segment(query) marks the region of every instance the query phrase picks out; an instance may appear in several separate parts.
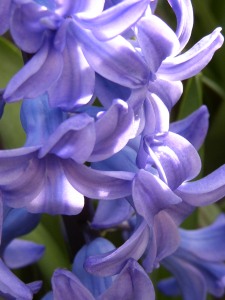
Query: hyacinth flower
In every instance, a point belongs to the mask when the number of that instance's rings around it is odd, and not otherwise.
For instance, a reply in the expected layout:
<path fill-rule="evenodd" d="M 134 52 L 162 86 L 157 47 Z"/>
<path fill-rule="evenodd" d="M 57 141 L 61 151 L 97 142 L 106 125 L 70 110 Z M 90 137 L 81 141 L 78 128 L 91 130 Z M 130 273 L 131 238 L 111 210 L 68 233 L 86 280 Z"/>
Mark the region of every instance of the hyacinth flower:
<path fill-rule="evenodd" d="M 203 300 L 207 298 L 207 292 L 217 297 L 224 295 L 225 289 L 225 270 L 224 257 L 225 253 L 224 236 L 224 229 L 225 221 L 224 214 L 221 214 L 214 223 L 204 228 L 193 230 L 188 230 L 180 229 L 180 236 L 181 240 L 180 245 L 176 252 L 162 261 L 162 263 L 176 278 L 165 279 L 159 283 L 159 287 L 163 292 L 169 296 L 177 294 L 182 294 L 184 300 L 190 299 Z"/>
<path fill-rule="evenodd" d="M 32 57 L 26 64 L 10 81 L 5 90 L 4 99 L 9 102 L 25 98 L 34 98 L 48 91 L 50 106 L 62 108 L 69 111 L 88 103 L 93 96 L 95 81 L 95 71 L 112 80 L 132 88 L 144 83 L 147 73 L 146 67 L 131 45 L 125 39 L 118 35 L 138 20 L 148 5 L 148 0 L 127 0 L 103 12 L 104 1 L 100 1 L 97 6 L 93 1 L 69 1 L 21 1 L 21 3 L 14 3 L 10 17 L 11 22 L 10 31 L 17 45 L 26 53 L 33 53 Z M 110 35 L 106 41 L 101 41 L 94 36 L 90 30 L 83 28 L 85 17 L 90 21 L 93 16 L 93 26 L 104 32 L 110 31 Z M 32 85 L 35 81 L 40 83 Z M 128 22 L 123 22 L 125 17 Z"/>
<path fill-rule="evenodd" d="M 221 28 L 218 28 L 209 35 L 205 37 L 189 50 L 183 53 L 182 51 L 189 41 L 193 25 L 193 10 L 191 1 L 178 1 L 168 1 L 176 16 L 177 22 L 177 26 L 175 32 L 162 20 L 154 14 L 154 10 L 148 9 L 145 13 L 133 26 L 133 34 L 132 39 L 128 39 L 141 56 L 148 69 L 148 74 L 147 83 L 137 89 L 130 90 L 120 84 L 119 85 L 101 76 L 97 76 L 96 81 L 95 92 L 103 105 L 108 108 L 113 98 L 123 95 L 130 105 L 138 112 L 145 100 L 156 95 L 162 100 L 169 110 L 173 107 L 180 98 L 182 91 L 182 85 L 181 80 L 189 78 L 195 75 L 201 71 L 211 59 L 215 51 L 220 48 L 223 43 L 223 36 L 220 34 Z M 143 114 L 139 118 L 143 118 Z"/>
<path fill-rule="evenodd" d="M 187 160 L 189 156 L 192 161 L 194 157 L 189 153 L 185 157 L 176 152 L 171 152 L 177 147 L 171 148 L 171 144 L 161 144 L 169 148 L 164 153 L 160 151 L 159 162 L 164 162 L 163 159 L 169 159 L 167 165 L 162 163 L 162 169 L 157 175 L 155 167 L 151 166 L 139 170 L 136 164 L 137 151 L 134 151 L 134 141 L 131 147 L 127 146 L 113 157 L 106 160 L 92 165 L 98 169 L 111 170 L 121 170 L 124 165 L 124 170 L 131 172 L 136 172 L 132 185 L 132 199 L 129 197 L 119 201 L 129 202 L 123 211 L 124 214 L 119 218 L 115 217 L 111 217 L 109 221 L 105 221 L 104 214 L 107 218 L 109 206 L 112 212 L 115 208 L 115 216 L 118 209 L 118 203 L 110 204 L 106 203 L 100 206 L 101 211 L 97 210 L 97 215 L 94 219 L 94 227 L 101 228 L 106 224 L 106 228 L 119 221 L 123 221 L 128 219 L 127 209 L 130 204 L 135 212 L 143 217 L 144 219 L 137 221 L 136 227 L 128 240 L 120 247 L 112 253 L 92 257 L 87 259 L 87 269 L 94 274 L 99 274 L 103 272 L 106 275 L 111 275 L 117 273 L 126 260 L 130 257 L 138 260 L 147 250 L 149 254 L 146 256 L 144 264 L 147 271 L 152 271 L 159 264 L 160 260 L 176 250 L 179 244 L 179 239 L 177 230 L 177 226 L 192 212 L 195 206 L 201 206 L 213 203 L 222 198 L 225 194 L 224 166 L 202 179 L 192 182 L 186 182 L 182 183 L 182 174 L 186 175 L 185 168 L 190 173 L 191 161 L 186 166 L 182 159 Z M 183 151 L 182 145 L 189 145 L 184 137 L 179 136 L 179 132 L 191 140 L 197 149 L 202 145 L 199 142 L 206 133 L 208 126 L 208 113 L 206 107 L 201 107 L 198 111 L 194 112 L 190 117 L 171 125 L 181 141 L 185 140 L 185 144 L 178 143 Z M 171 169 L 174 174 L 168 176 L 168 168 L 163 169 L 163 166 L 173 166 L 173 162 L 177 163 L 176 168 Z M 161 241 L 161 236 L 167 236 L 167 228 L 171 228 L 171 238 Z M 160 172 L 173 181 L 163 182 Z M 188 189 L 189 184 L 194 185 L 194 189 Z M 160 228 L 161 232 L 158 238 L 159 229 L 156 228 Z M 178 158 L 180 158 L 180 165 L 178 165 Z M 192 147 L 191 152 L 195 153 Z M 103 269 L 98 268 L 103 265 Z M 173 202 L 174 199 L 179 201 Z M 151 159 L 148 163 L 152 163 Z M 187 187 L 184 192 L 185 185 Z"/>
<path fill-rule="evenodd" d="M 133 140 L 123 149 L 115 155 L 106 160 L 92 164 L 93 168 L 104 170 L 124 171 L 134 173 L 132 185 L 132 200 L 128 199 L 138 214 L 142 215 L 151 226 L 155 216 L 160 210 L 169 208 L 181 202 L 182 198 L 178 196 L 174 191 L 185 181 L 194 178 L 200 170 L 200 160 L 197 152 L 193 145 L 180 135 L 169 130 L 169 120 L 168 111 L 161 100 L 149 103 L 154 107 L 149 112 L 148 124 L 146 127 L 150 131 L 145 133 L 145 137 L 144 141 L 138 137 Z M 190 125 L 193 121 L 193 119 L 197 120 L 201 115 L 205 121 L 206 110 L 203 114 L 199 111 L 195 118 L 191 118 L 191 122 L 183 121 Z M 199 132 L 193 127 L 192 135 L 196 136 L 201 135 L 202 139 L 202 126 L 199 126 Z"/>
<path fill-rule="evenodd" d="M 122 172 L 100 172 L 83 165 L 85 161 L 90 159 L 94 161 L 108 157 L 122 148 L 133 134 L 133 112 L 123 101 L 116 101 L 109 110 L 101 114 L 97 120 L 84 113 L 80 113 L 65 119 L 65 114 L 59 109 L 49 109 L 48 98 L 44 95 L 34 100 L 27 100 L 23 101 L 21 116 L 22 124 L 27 134 L 26 146 L 16 149 L 1 151 L 1 170 L 2 174 L 0 182 L 3 202 L 12 207 L 26 207 L 30 212 L 41 213 L 46 212 L 52 214 L 77 214 L 83 209 L 84 201 L 84 195 L 88 197 L 108 199 L 120 198 L 122 196 L 129 195 L 131 188 L 131 174 Z"/>
<path fill-rule="evenodd" d="M 48 294 L 44 299 L 61 299 L 62 297 L 66 297 L 66 299 L 81 299 L 79 300 L 88 299 L 86 300 L 103 299 L 107 300 L 114 299 L 147 299 L 154 300 L 155 298 L 154 288 L 148 276 L 138 263 L 132 259 L 128 260 L 121 272 L 117 275 L 113 277 L 104 277 L 94 276 L 85 271 L 83 265 L 87 256 L 112 250 L 115 248 L 111 242 L 103 238 L 97 238 L 83 247 L 77 254 L 74 260 L 73 265 L 72 272 L 58 268 L 54 273 L 52 279 L 52 284 L 53 292 Z"/>
<path fill-rule="evenodd" d="M 40 219 L 40 215 L 33 215 L 29 213 L 24 209 L 13 209 L 1 204 L 1 234 L 0 253 L 1 257 L 0 262 L 0 270 L 1 274 L 0 283 L 0 296 L 4 297 L 4 299 L 32 299 L 35 292 L 36 294 L 41 287 L 41 282 L 34 282 L 26 285 L 9 270 L 12 269 L 23 267 L 33 263 L 40 259 L 44 251 L 44 246 L 17 238 L 22 235 L 28 233 L 36 227 Z"/>

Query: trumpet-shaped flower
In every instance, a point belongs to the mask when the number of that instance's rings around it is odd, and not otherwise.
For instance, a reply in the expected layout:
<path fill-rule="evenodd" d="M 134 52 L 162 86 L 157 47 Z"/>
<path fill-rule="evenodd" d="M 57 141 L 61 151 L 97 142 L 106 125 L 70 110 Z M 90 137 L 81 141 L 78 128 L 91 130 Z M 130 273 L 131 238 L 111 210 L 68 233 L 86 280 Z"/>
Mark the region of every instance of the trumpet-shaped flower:
<path fill-rule="evenodd" d="M 10 17 L 11 22 L 10 31 L 15 41 L 22 50 L 29 53 L 34 53 L 30 60 L 10 81 L 5 90 L 4 97 L 5 101 L 14 101 L 23 98 L 35 98 L 48 91 L 49 103 L 54 107 L 60 107 L 65 110 L 73 110 L 89 102 L 93 96 L 95 81 L 95 71 L 116 82 L 122 82 L 125 86 L 136 87 L 146 81 L 147 69 L 131 45 L 125 39 L 118 35 L 140 18 L 148 4 L 148 0 L 127 0 L 101 13 L 103 9 L 104 1 L 100 1 L 97 6 L 88 1 L 75 1 L 67 1 L 63 2 L 59 1 L 43 2 L 23 1 L 19 4 L 15 4 Z M 83 22 L 92 23 L 94 28 L 103 33 L 111 32 L 107 41 L 100 41 L 90 30 L 83 28 Z M 31 82 L 40 82 L 37 86 Z M 113 34 L 109 28 L 114 28 Z M 122 18 L 123 22 L 116 22 Z M 127 19 L 125 23 L 123 18 Z"/>
<path fill-rule="evenodd" d="M 12 207 L 26 207 L 31 213 L 47 212 L 51 214 L 77 214 L 82 210 L 84 203 L 84 195 L 95 198 L 112 199 L 130 194 L 132 174 L 109 172 L 98 172 L 82 164 L 89 159 L 96 161 L 106 158 L 120 150 L 132 135 L 133 113 L 122 101 L 117 101 L 109 110 L 105 112 L 96 120 L 84 113 L 76 114 L 64 121 L 64 113 L 58 109 L 49 109 L 47 98 L 43 96 L 34 100 L 25 100 L 22 107 L 22 123 L 27 134 L 27 141 L 25 147 L 9 150 L 2 150 L 0 154 L 2 176 L 0 182 L 3 202 Z"/>

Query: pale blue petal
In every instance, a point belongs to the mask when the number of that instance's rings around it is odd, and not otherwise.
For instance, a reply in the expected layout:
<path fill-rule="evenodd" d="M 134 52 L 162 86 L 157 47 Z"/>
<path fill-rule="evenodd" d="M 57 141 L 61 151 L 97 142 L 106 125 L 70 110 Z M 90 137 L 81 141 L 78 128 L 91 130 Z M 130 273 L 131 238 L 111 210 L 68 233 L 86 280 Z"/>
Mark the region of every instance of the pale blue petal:
<path fill-rule="evenodd" d="M 105 108 L 109 108 L 111 106 L 114 99 L 121 99 L 125 101 L 127 100 L 130 95 L 131 91 L 127 88 L 121 85 L 115 83 L 104 78 L 98 74 L 96 74 L 95 87 L 95 94 L 101 103 Z"/>
<path fill-rule="evenodd" d="M 191 205 L 196 206 L 203 206 L 211 204 L 219 200 L 225 196 L 225 165 L 222 166 L 203 178 L 193 182 L 188 182 L 184 183 L 176 190 L 176 194 L 184 201 Z"/>
<path fill-rule="evenodd" d="M 78 279 L 73 273 L 66 270 L 60 269 L 56 269 L 54 273 L 52 278 L 53 296 L 54 300 L 58 299 L 75 300 L 73 299 L 80 300 L 95 300 L 94 298 L 88 290 L 82 284 Z"/>
<path fill-rule="evenodd" d="M 11 12 L 12 14 L 10 20 L 10 32 L 13 38 L 14 42 L 18 45 L 20 49 L 28 53 L 32 53 L 37 52 L 40 48 L 44 40 L 44 34 L 45 28 L 40 21 L 42 17 L 51 17 L 51 13 L 46 10 L 42 10 L 40 6 L 30 1 L 29 3 L 15 4 Z"/>
<path fill-rule="evenodd" d="M 129 259 L 125 266 L 119 275 L 117 276 L 112 285 L 106 292 L 99 297 L 99 300 L 116 300 L 114 299 L 121 300 L 128 299 L 137 300 L 142 299 L 155 300 L 155 294 L 153 285 L 149 277 L 138 263 L 134 259 Z"/>
<path fill-rule="evenodd" d="M 10 19 L 11 9 L 12 1 L 10 0 L 1 0 L 0 5 L 0 35 L 2 35 L 9 29 L 9 25 Z"/>
<path fill-rule="evenodd" d="M 183 54 L 176 57 L 171 57 L 165 60 L 162 64 L 157 73 L 160 78 L 170 80 L 183 80 L 191 77 L 195 75 L 201 71 L 209 62 L 214 54 L 214 52 L 222 46 L 224 39 L 220 32 L 222 28 L 216 28 L 211 34 L 207 36 L 202 39 L 189 50 Z"/>
<path fill-rule="evenodd" d="M 107 201 L 99 201 L 97 209 L 96 209 L 94 217 L 91 224 L 91 227 L 95 229 L 110 228 L 117 226 L 130 217 L 132 212 L 133 211 L 131 206 L 127 200 L 125 199 L 115 199 L 117 200 Z"/>
<path fill-rule="evenodd" d="M 92 152 L 94 147 L 95 141 L 95 132 L 94 119 L 90 117 L 86 114 L 78 114 L 73 116 L 61 123 L 40 149 L 38 156 L 39 158 L 43 158 L 45 156 L 49 153 L 55 154 L 55 155 L 64 159 L 70 158 L 74 160 L 79 163 L 82 163 L 86 161 Z"/>
<path fill-rule="evenodd" d="M 177 103 L 181 96 L 183 92 L 183 86 L 181 82 L 182 81 L 169 81 L 158 78 L 155 78 L 157 79 L 153 81 L 149 81 L 148 89 L 150 93 L 156 94 L 164 103 L 169 111 L 171 110 L 173 106 Z"/>
<path fill-rule="evenodd" d="M 60 28 L 55 37 L 54 44 L 60 45 L 63 49 L 60 51 L 62 52 L 63 66 L 62 72 L 55 82 L 51 85 L 48 91 L 50 105 L 54 107 L 59 107 L 65 110 L 69 111 L 82 105 L 87 104 L 90 100 L 94 92 L 95 74 L 94 70 L 90 67 L 83 54 L 80 46 L 77 42 L 75 38 L 71 34 L 69 28 L 71 19 L 67 19 Z"/>
<path fill-rule="evenodd" d="M 172 218 L 177 225 L 178 226 L 191 214 L 194 212 L 195 209 L 196 208 L 191 205 L 187 204 L 186 202 L 182 201 L 182 202 L 176 205 L 174 205 L 170 208 L 166 209 L 165 212 L 167 212 Z"/>
<path fill-rule="evenodd" d="M 201 146 L 203 143 L 207 133 L 209 124 L 209 115 L 208 110 L 206 106 L 201 106 L 200 108 L 181 121 L 174 122 L 170 124 L 170 131 L 174 132 L 182 136 L 186 139 L 198 150 Z"/>
<path fill-rule="evenodd" d="M 44 246 L 36 244 L 36 243 L 29 241 L 18 239 L 14 239 L 6 248 L 3 254 L 3 259 L 7 266 L 11 269 L 15 269 L 27 266 L 36 262 L 41 258 L 44 252 L 45 248 Z"/>
<path fill-rule="evenodd" d="M 3 222 L 2 229 L 1 253 L 3 253 L 6 246 L 15 238 L 26 234 L 33 230 L 38 224 L 40 220 L 40 215 L 36 214 L 35 215 L 28 213 L 26 209 L 22 208 L 15 209 L 11 208 L 10 208 L 5 205 L 4 208 Z"/>
<path fill-rule="evenodd" d="M 95 126 L 96 130 L 96 139 L 95 146 L 91 155 L 88 160 L 91 162 L 98 161 L 106 159 L 116 153 L 120 151 L 134 135 L 133 125 L 134 115 L 133 110 L 128 106 L 126 102 L 119 100 L 113 102 L 112 106 L 105 112 L 99 118 L 96 122 Z"/>
<path fill-rule="evenodd" d="M 179 286 L 175 278 L 170 278 L 166 279 L 160 280 L 158 284 L 157 285 L 160 291 L 164 293 L 167 296 L 179 296 L 181 293 Z"/>
<path fill-rule="evenodd" d="M 142 52 L 150 70 L 153 74 L 157 71 L 161 64 L 164 59 L 169 56 L 174 52 L 176 52 L 179 47 L 179 43 L 177 38 L 175 34 L 170 27 L 159 18 L 156 16 L 152 15 L 150 16 L 141 18 L 137 24 L 137 38 Z"/>
<path fill-rule="evenodd" d="M 85 287 L 91 292 L 94 297 L 96 297 L 103 293 L 112 283 L 112 278 L 110 277 L 103 277 L 95 276 L 87 272 L 84 268 L 84 263 L 88 256 L 105 253 L 111 251 L 115 249 L 115 246 L 109 241 L 103 238 L 100 237 L 93 240 L 93 241 L 82 247 L 76 255 L 73 264 L 72 272 L 76 275 Z"/>
<path fill-rule="evenodd" d="M 26 99 L 22 102 L 20 114 L 21 124 L 26 134 L 26 141 L 25 146 L 28 147 L 36 145 L 40 145 L 44 144 L 49 137 L 55 130 L 65 119 L 65 114 L 60 109 L 56 108 L 49 108 L 48 97 L 46 93 L 34 99 Z"/>
<path fill-rule="evenodd" d="M 165 134 L 160 133 L 152 136 L 146 137 L 146 144 L 150 145 L 146 147 L 146 151 L 148 151 L 157 168 L 160 173 L 161 178 L 168 184 L 170 188 L 175 189 L 180 185 L 186 180 L 192 179 L 198 175 L 200 171 L 201 167 L 201 161 L 199 156 L 195 148 L 185 139 L 181 136 L 172 132 L 169 132 Z"/>
<path fill-rule="evenodd" d="M 71 2 L 76 2 L 73 5 L 73 10 L 76 14 L 81 12 L 90 13 L 90 15 L 94 17 L 100 14 L 102 11 L 104 7 L 105 0 L 98 0 L 97 4 L 95 1 L 91 0 L 77 0 Z M 70 2 L 72 1 L 70 0 Z"/>
<path fill-rule="evenodd" d="M 49 292 L 45 295 L 45 296 L 40 299 L 42 300 L 54 300 L 53 297 L 53 292 L 51 291 Z"/>
<path fill-rule="evenodd" d="M 225 264 L 222 262 L 214 262 L 206 261 L 194 255 L 189 251 L 186 251 L 186 249 L 181 247 L 177 250 L 176 255 L 178 259 L 182 259 L 184 263 L 188 263 L 191 267 L 195 268 L 200 273 L 204 280 L 208 291 L 209 293 L 215 295 L 213 296 L 221 297 L 224 293 L 225 283 L 224 285 L 225 271 Z"/>
<path fill-rule="evenodd" d="M 31 60 L 27 62 L 25 66 L 17 73 L 13 76 L 6 88 L 4 95 L 4 99 L 8 102 L 10 102 L 24 98 L 34 98 L 39 96 L 46 92 L 49 87 L 57 80 L 62 71 L 63 64 L 62 55 L 51 46 L 52 43 L 46 42 L 37 53 L 33 56 Z"/>
<path fill-rule="evenodd" d="M 184 300 L 205 300 L 206 298 L 206 294 L 207 288 L 206 283 L 201 273 L 194 267 L 190 264 L 184 261 L 183 260 L 173 256 L 168 257 L 170 258 L 165 258 L 162 263 L 175 277 L 177 281 L 181 291 L 182 296 Z M 177 293 L 177 289 L 175 289 L 175 293 Z"/>
<path fill-rule="evenodd" d="M 123 149 L 111 157 L 106 160 L 94 163 L 92 163 L 92 167 L 95 169 L 105 171 L 125 171 L 135 173 L 139 170 L 138 169 L 136 165 L 136 151 L 131 148 L 132 147 L 126 146 Z"/>
<path fill-rule="evenodd" d="M 156 215 L 154 221 L 153 233 L 150 240 L 149 239 L 149 244 L 146 252 L 144 256 L 143 265 L 145 269 L 148 273 L 152 273 L 153 269 L 159 267 L 161 260 L 170 255 L 174 253 L 177 249 L 180 243 L 180 237 L 179 232 L 177 226 L 171 217 L 164 211 L 162 211 Z"/>
<path fill-rule="evenodd" d="M 192 4 L 190 0 L 185 0 L 181 1 L 177 0 L 168 0 L 169 3 L 173 10 L 176 15 L 177 23 L 176 34 L 179 40 L 180 44 L 179 52 L 180 50 L 181 52 L 188 42 L 190 38 L 193 26 L 193 21 L 194 23 L 193 16 L 193 9 Z"/>
<path fill-rule="evenodd" d="M 7 268 L 0 258 L 0 272 L 1 276 L 0 281 L 0 295 L 4 297 L 4 299 L 10 298 L 18 299 L 29 300 L 33 299 L 31 290 Z"/>
<path fill-rule="evenodd" d="M 113 38 L 118 35 L 122 33 L 133 25 L 143 14 L 146 9 L 149 2 L 148 0 L 125 0 L 114 6 L 108 9 L 104 10 L 104 12 L 98 16 L 94 18 L 85 18 L 86 14 L 85 13 L 81 15 L 78 14 L 79 22 L 81 22 L 82 26 L 92 31 L 92 32 L 98 39 L 105 40 Z"/>
<path fill-rule="evenodd" d="M 81 212 L 83 208 L 84 204 L 84 196 L 77 191 L 70 183 L 65 175 L 63 166 L 64 160 L 56 157 L 52 155 L 48 155 L 38 162 L 43 167 L 44 171 L 42 181 L 42 185 L 39 193 L 32 197 L 29 202 L 26 206 L 27 210 L 33 213 L 46 213 L 54 215 L 56 214 L 75 215 Z"/>
<path fill-rule="evenodd" d="M 124 87 L 135 88 L 141 87 L 148 83 L 149 72 L 147 67 L 141 57 L 137 54 L 135 50 L 129 42 L 121 36 L 117 36 L 117 37 L 111 40 L 103 42 L 96 39 L 90 32 L 83 30 L 74 23 L 73 30 L 75 37 L 80 43 L 85 57 L 92 68 L 98 73 L 104 77 L 114 82 L 126 86 Z"/>
<path fill-rule="evenodd" d="M 180 229 L 181 241 L 181 247 L 195 255 L 197 258 L 202 259 L 213 262 L 220 262 L 225 260 L 225 215 L 221 214 L 214 223 L 206 227 L 200 229 L 192 230 L 188 230 Z"/>
<path fill-rule="evenodd" d="M 107 276 L 116 274 L 120 273 L 125 264 L 128 259 L 132 258 L 137 260 L 141 257 L 145 250 L 147 246 L 149 238 L 150 231 L 148 226 L 146 222 L 143 220 L 138 224 L 136 229 L 129 239 L 121 246 L 115 250 L 101 255 L 90 256 L 86 261 L 85 265 L 85 269 L 89 272 L 96 275 L 103 276 Z"/>
<path fill-rule="evenodd" d="M 40 165 L 39 161 L 37 158 L 37 147 L 29 147 L 25 148 L 22 148 L 10 150 L 4 150 L 0 151 L 0 174 L 2 174 L 0 177 L 0 190 L 1 188 L 3 202 L 4 202 L 9 206 L 17 208 L 19 207 L 23 207 L 30 202 L 32 198 L 37 196 L 40 191 L 42 187 L 44 175 L 44 168 L 42 164 Z"/>
<path fill-rule="evenodd" d="M 97 199 L 103 199 L 107 200 L 118 199 L 130 195 L 131 193 L 132 180 L 134 175 L 133 173 L 125 172 L 115 172 L 99 171 L 83 165 L 80 165 L 71 160 L 65 160 L 63 164 L 64 171 L 66 176 L 74 188 L 81 193 L 86 196 L 90 198 Z"/>
<path fill-rule="evenodd" d="M 182 202 L 180 198 L 176 196 L 168 186 L 156 176 L 142 169 L 138 173 L 135 177 L 133 181 L 132 195 L 133 197 L 134 206 L 138 214 L 142 216 L 150 226 L 153 225 L 155 215 L 157 215 L 160 211 L 169 207 L 172 205 Z"/>

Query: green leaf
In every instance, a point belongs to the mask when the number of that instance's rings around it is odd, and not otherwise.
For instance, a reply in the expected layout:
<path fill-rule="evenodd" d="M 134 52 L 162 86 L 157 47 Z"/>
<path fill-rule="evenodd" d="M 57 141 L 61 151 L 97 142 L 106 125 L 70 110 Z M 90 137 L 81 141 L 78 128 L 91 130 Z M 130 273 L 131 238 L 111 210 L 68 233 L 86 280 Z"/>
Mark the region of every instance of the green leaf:
<path fill-rule="evenodd" d="M 20 121 L 20 103 L 13 103 L 11 104 L 6 104 L 3 116 L 0 122 L 0 140 L 3 148 L 16 148 L 23 145 L 25 141 L 25 134 L 22 128 Z M 23 65 L 22 57 L 20 51 L 10 42 L 4 38 L 0 37 L 0 82 L 0 88 L 4 88 L 10 79 Z"/>

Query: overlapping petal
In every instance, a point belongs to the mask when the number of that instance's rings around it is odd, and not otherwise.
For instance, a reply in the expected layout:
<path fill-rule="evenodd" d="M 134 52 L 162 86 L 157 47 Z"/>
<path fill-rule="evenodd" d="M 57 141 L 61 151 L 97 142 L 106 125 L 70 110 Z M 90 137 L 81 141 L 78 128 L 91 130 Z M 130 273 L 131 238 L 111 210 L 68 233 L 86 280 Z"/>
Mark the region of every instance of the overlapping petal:
<path fill-rule="evenodd" d="M 10 32 L 15 42 L 20 48 L 22 50 L 28 53 L 34 53 L 38 51 L 41 47 L 43 43 L 45 35 L 48 29 L 50 29 L 47 25 L 51 22 L 51 29 L 56 28 L 59 18 L 50 11 L 45 9 L 34 1 L 22 1 L 25 3 L 19 3 L 14 5 L 11 11 L 12 14 L 10 20 Z M 48 24 L 44 24 L 43 19 L 48 19 Z M 50 34 L 50 31 L 47 33 Z"/>
<path fill-rule="evenodd" d="M 173 220 L 165 211 L 162 211 L 155 216 L 154 222 L 153 233 L 150 238 L 148 247 L 144 256 L 143 265 L 146 271 L 150 273 L 154 270 L 152 269 L 159 267 L 161 260 L 170 255 L 174 253 L 177 249 L 179 245 L 180 241 L 180 237 L 177 226 Z"/>
<path fill-rule="evenodd" d="M 92 152 L 94 147 L 95 141 L 95 132 L 94 119 L 90 117 L 86 114 L 77 114 L 61 123 L 49 138 L 40 150 L 38 156 L 39 158 L 43 158 L 46 154 L 50 153 L 54 154 L 59 157 L 66 159 L 70 158 L 79 163 L 82 163 L 86 161 Z"/>
<path fill-rule="evenodd" d="M 136 52 L 129 42 L 121 36 L 118 36 L 111 40 L 107 41 L 100 41 L 93 36 L 90 32 L 84 30 L 74 23 L 73 32 L 75 36 L 80 43 L 85 57 L 92 68 L 98 73 L 104 77 L 116 83 L 132 88 L 137 88 L 146 84 L 148 80 L 149 74 L 147 67 L 141 58 Z"/>
<path fill-rule="evenodd" d="M 183 86 L 181 82 L 182 81 L 170 81 L 157 78 L 157 79 L 153 81 L 149 81 L 148 88 L 149 92 L 157 95 L 164 103 L 170 112 L 172 108 L 177 102 L 180 98 L 182 94 L 183 90 Z"/>
<path fill-rule="evenodd" d="M 140 265 L 133 259 L 129 259 L 123 270 L 121 272 L 116 278 L 111 286 L 105 293 L 100 296 L 99 300 L 112 300 L 116 299 L 120 300 L 127 299 L 134 299 L 132 300 L 144 299 L 155 300 L 155 294 L 153 285 L 151 281 Z"/>
<path fill-rule="evenodd" d="M 111 251 L 115 249 L 115 247 L 111 242 L 104 238 L 100 237 L 98 237 L 86 245 L 85 245 L 79 250 L 74 259 L 72 270 L 72 271 L 79 279 L 82 283 L 92 294 L 96 298 L 101 294 L 107 289 L 109 288 L 112 283 L 113 279 L 112 277 L 103 277 L 95 276 L 87 272 L 84 268 L 84 264 L 86 259 L 91 255 L 95 255 L 100 254 Z"/>
<path fill-rule="evenodd" d="M 147 17 L 143 17 L 138 21 L 137 26 L 137 37 L 141 50 L 148 65 L 150 72 L 155 73 L 158 69 L 164 59 L 169 56 L 174 52 L 176 52 L 179 47 L 179 43 L 177 38 L 175 34 L 170 27 L 159 18 L 155 14 Z"/>
<path fill-rule="evenodd" d="M 49 87 L 58 79 L 62 71 L 63 65 L 63 61 L 62 56 L 60 52 L 51 47 L 51 42 L 46 41 L 37 53 L 33 56 L 31 60 L 27 62 L 25 66 L 17 73 L 12 77 L 9 83 L 6 88 L 5 92 L 3 96 L 6 101 L 10 102 L 24 98 L 34 98 L 39 96 L 46 92 Z M 33 83 L 38 82 L 38 85 Z"/>
<path fill-rule="evenodd" d="M 126 145 L 130 138 L 133 138 L 134 134 L 133 125 L 134 116 L 133 111 L 127 104 L 126 102 L 120 100 L 116 100 L 112 105 L 96 122 L 95 126 L 96 130 L 96 142 L 92 153 L 88 160 L 88 161 L 92 162 L 106 159 L 122 149 Z"/>
<path fill-rule="evenodd" d="M 145 250 L 148 243 L 149 238 L 150 230 L 147 224 L 144 220 L 139 220 L 136 228 L 134 232 L 128 240 L 121 246 L 115 250 L 101 255 L 90 256 L 86 261 L 85 265 L 85 269 L 89 272 L 101 276 L 107 276 L 116 274 L 120 273 L 122 269 L 126 263 L 128 259 L 132 258 L 137 260 L 141 257 Z"/>
<path fill-rule="evenodd" d="M 0 187 L 2 195 L 2 199 L 8 206 L 15 207 L 22 207 L 26 205 L 29 201 L 39 193 L 42 187 L 42 183 L 44 171 L 43 165 L 40 165 L 37 156 L 37 147 L 28 147 L 24 148 L 9 150 L 2 150 L 0 154 L 0 173 L 2 174 L 0 178 Z"/>
<path fill-rule="evenodd" d="M 175 189 L 186 180 L 190 180 L 197 176 L 200 171 L 201 167 L 201 163 L 200 158 L 195 148 L 185 139 L 181 136 L 172 132 L 166 133 L 160 133 L 152 136 L 146 137 L 146 144 L 149 145 L 146 149 L 149 153 L 157 168 L 160 174 L 161 178 L 168 184 L 171 189 Z"/>
<path fill-rule="evenodd" d="M 144 170 L 140 170 L 133 180 L 133 184 L 132 193 L 133 198 L 134 206 L 138 214 L 139 214 L 145 219 L 147 223 L 151 226 L 153 225 L 155 215 L 157 215 L 160 211 L 180 202 L 181 202 L 181 199 L 175 195 L 167 185 L 156 176 Z"/>
<path fill-rule="evenodd" d="M 81 48 L 74 37 L 70 32 L 70 24 L 72 21 L 71 19 L 67 19 L 61 26 L 56 35 L 54 39 L 54 44 L 57 49 L 59 47 L 63 49 L 59 49 L 62 54 L 63 63 L 63 67 L 62 71 L 60 75 L 54 83 L 49 87 L 48 91 L 49 99 L 51 106 L 55 107 L 59 107 L 65 110 L 70 111 L 82 105 L 87 104 L 90 100 L 93 94 L 94 90 L 95 74 L 93 69 L 89 65 L 84 56 Z"/>
<path fill-rule="evenodd" d="M 88 290 L 88 289 L 84 287 L 77 277 L 72 273 L 66 270 L 62 269 L 56 269 L 53 275 L 52 279 L 53 295 L 53 299 L 66 299 L 70 300 L 74 299 L 75 296 L 77 300 L 95 300 L 94 298 Z"/>

